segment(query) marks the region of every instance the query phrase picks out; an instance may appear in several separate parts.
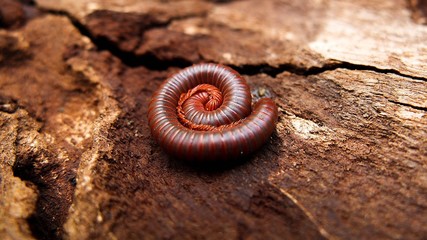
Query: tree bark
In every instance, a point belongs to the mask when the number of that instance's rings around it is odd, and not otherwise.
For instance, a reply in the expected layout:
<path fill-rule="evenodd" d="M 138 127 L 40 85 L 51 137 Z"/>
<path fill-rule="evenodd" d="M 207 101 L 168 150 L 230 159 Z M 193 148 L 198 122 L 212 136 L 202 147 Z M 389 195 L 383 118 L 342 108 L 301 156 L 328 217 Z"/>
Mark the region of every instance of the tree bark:
<path fill-rule="evenodd" d="M 426 239 L 427 235 L 427 49 L 426 1 L 334 0 L 156 1 L 46 0 L 22 1 L 0 0 L 0 165 L 0 239 L 338 239 Z M 148 104 L 153 93 L 167 77 L 185 67 L 202 62 L 220 63 L 235 69 L 246 78 L 254 96 L 265 95 L 273 98 L 280 109 L 275 133 L 262 149 L 238 164 L 224 165 L 194 166 L 166 155 L 151 136 L 147 121 Z"/>

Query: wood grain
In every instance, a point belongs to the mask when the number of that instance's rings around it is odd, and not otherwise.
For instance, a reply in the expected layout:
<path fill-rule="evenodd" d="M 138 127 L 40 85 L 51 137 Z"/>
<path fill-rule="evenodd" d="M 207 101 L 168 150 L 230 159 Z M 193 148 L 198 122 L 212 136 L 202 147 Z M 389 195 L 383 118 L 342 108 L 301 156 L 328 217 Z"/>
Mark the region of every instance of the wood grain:
<path fill-rule="evenodd" d="M 37 0 L 34 5 L 21 3 L 25 17 L 16 25 L 0 29 L 0 102 L 1 150 L 0 239 L 62 238 L 73 239 L 209 238 L 214 239 L 424 239 L 427 235 L 427 91 L 425 1 L 367 1 L 310 0 L 230 1 L 137 1 Z M 279 106 L 279 119 L 276 131 L 267 145 L 244 163 L 211 168 L 199 168 L 171 160 L 152 139 L 147 122 L 148 101 L 164 79 L 183 68 L 199 62 L 212 62 L 228 65 L 238 70 L 248 81 L 253 95 L 273 98 Z"/>

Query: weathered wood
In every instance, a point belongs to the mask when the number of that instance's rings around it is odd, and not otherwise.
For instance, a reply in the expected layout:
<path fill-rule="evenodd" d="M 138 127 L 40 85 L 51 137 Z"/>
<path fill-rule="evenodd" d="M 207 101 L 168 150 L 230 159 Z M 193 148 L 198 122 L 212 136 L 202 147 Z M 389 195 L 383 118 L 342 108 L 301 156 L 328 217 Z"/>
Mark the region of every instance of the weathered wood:
<path fill-rule="evenodd" d="M 2 239 L 62 238 L 77 239 L 205 238 L 216 239 L 250 238 L 261 239 L 425 239 L 427 235 L 427 29 L 425 22 L 425 1 L 337 1 L 332 0 L 280 1 L 138 1 L 36 0 L 36 6 L 11 4 L 24 9 L 25 16 L 2 25 L 9 28 L 0 30 L 0 178 L 0 235 Z M 200 62 L 217 62 L 233 67 L 246 77 L 255 95 L 273 96 L 280 109 L 277 130 L 263 149 L 243 163 L 211 169 L 192 166 L 169 158 L 151 138 L 147 122 L 147 106 L 151 95 L 166 77 L 183 67 Z"/>

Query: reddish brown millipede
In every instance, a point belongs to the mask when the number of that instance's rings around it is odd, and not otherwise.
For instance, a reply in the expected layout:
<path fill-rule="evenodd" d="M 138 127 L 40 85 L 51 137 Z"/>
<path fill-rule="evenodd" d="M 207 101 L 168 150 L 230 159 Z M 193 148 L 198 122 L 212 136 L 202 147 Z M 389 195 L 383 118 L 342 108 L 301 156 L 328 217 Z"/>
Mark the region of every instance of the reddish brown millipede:
<path fill-rule="evenodd" d="M 161 147 L 168 153 L 178 158 L 192 161 L 225 160 L 236 159 L 249 154 L 261 147 L 267 140 L 274 130 L 278 115 L 278 109 L 273 100 L 268 98 L 262 98 L 255 104 L 252 112 L 250 90 L 245 80 L 235 71 L 225 66 L 214 64 L 199 64 L 186 68 L 167 79 L 153 95 L 148 110 L 148 119 L 152 134 Z"/>

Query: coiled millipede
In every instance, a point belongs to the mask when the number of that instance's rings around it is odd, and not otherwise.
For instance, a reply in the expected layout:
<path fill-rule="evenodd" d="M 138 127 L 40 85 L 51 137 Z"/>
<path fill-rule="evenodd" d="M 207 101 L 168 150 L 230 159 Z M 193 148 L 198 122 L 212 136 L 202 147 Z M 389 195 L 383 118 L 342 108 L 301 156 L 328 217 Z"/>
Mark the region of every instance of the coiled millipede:
<path fill-rule="evenodd" d="M 149 105 L 148 116 L 149 125 L 153 136 L 160 146 L 169 154 L 177 158 L 192 161 L 216 161 L 237 159 L 247 155 L 258 149 L 267 141 L 274 130 L 278 115 L 278 108 L 272 99 L 262 98 L 255 104 L 252 111 L 250 90 L 245 80 L 235 71 L 225 66 L 214 64 L 198 64 L 184 69 L 166 80 L 154 94 Z"/>

